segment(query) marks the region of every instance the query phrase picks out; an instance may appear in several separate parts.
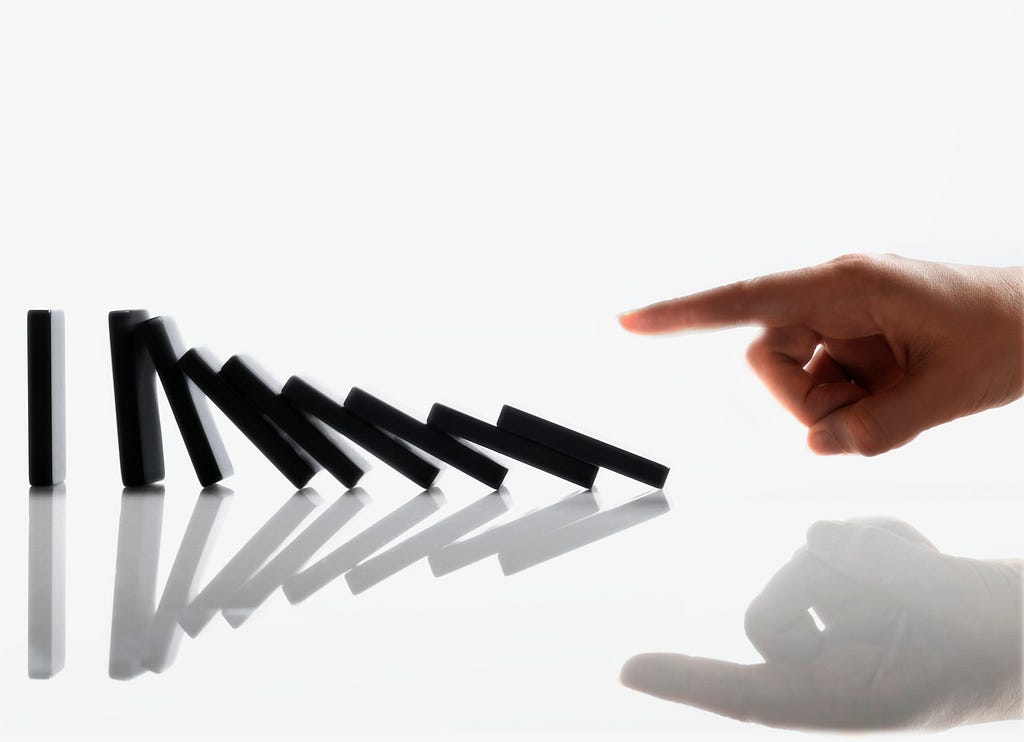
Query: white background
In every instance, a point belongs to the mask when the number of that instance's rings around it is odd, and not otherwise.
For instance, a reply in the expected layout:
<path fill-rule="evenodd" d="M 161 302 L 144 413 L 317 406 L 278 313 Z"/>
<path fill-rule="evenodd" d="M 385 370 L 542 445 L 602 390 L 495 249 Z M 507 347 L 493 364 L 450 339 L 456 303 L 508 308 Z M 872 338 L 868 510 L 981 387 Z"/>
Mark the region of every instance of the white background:
<path fill-rule="evenodd" d="M 996 265 L 1024 262 L 1024 5 L 1011 2 L 518 2 L 6 3 L 0 8 L 0 241 L 5 255 L 0 330 L 10 356 L 2 371 L 0 561 L 8 592 L 0 622 L 0 726 L 7 737 L 123 731 L 480 735 L 777 737 L 781 734 L 648 698 L 618 685 L 619 665 L 634 652 L 664 649 L 755 662 L 742 630 L 743 609 L 816 519 L 878 514 L 906 518 L 947 551 L 980 557 L 1022 555 L 1021 405 L 996 410 L 926 433 L 908 448 L 872 459 L 817 459 L 804 448 L 802 428 L 778 408 L 743 364 L 743 349 L 754 329 L 658 339 L 627 336 L 614 321 L 623 309 L 735 279 L 864 250 Z M 106 311 L 135 305 L 175 316 L 187 340 L 226 356 L 246 351 L 279 376 L 306 372 L 339 393 L 358 383 L 421 416 L 438 400 L 491 419 L 505 401 L 579 427 L 671 465 L 669 515 L 508 579 L 491 560 L 436 580 L 421 563 L 355 598 L 340 581 L 295 608 L 278 595 L 237 632 L 218 617 L 165 674 L 117 683 L 106 676 L 120 494 L 106 332 Z M 68 312 L 69 419 L 67 668 L 52 681 L 28 681 L 25 669 L 26 496 L 24 311 L 59 306 Z M 233 502 L 210 566 L 218 569 L 290 493 L 290 486 L 217 414 L 236 469 Z M 165 406 L 167 469 L 161 584 L 199 489 Z M 379 466 L 363 480 L 373 504 L 358 516 L 363 527 L 417 491 Z M 514 466 L 507 483 L 517 512 L 573 491 L 548 477 Z M 484 493 L 481 487 L 450 471 L 440 479 L 450 511 Z M 645 490 L 614 475 L 601 474 L 600 496 L 611 505 Z M 1019 735 L 1013 724 L 960 730 L 953 739 Z M 322 473 L 313 482 L 329 503 L 342 489 Z"/>

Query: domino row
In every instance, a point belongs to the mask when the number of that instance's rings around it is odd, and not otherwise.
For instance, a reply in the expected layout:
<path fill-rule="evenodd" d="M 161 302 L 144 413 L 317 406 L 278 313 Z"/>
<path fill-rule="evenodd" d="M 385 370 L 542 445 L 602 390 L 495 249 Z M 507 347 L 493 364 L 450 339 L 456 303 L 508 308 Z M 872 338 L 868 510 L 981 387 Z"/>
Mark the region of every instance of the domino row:
<path fill-rule="evenodd" d="M 666 466 L 507 405 L 503 407 L 495 425 L 435 403 L 424 423 L 355 386 L 341 404 L 295 375 L 282 388 L 252 362 L 235 355 L 219 368 L 206 351 L 186 350 L 171 318 L 150 316 L 145 310 L 120 310 L 108 315 L 120 468 L 125 487 L 152 485 L 165 477 L 156 381 L 158 377 L 200 482 L 205 488 L 232 475 L 231 463 L 205 401 L 209 398 L 296 488 L 303 488 L 322 467 L 349 489 L 355 486 L 368 468 L 356 453 L 328 436 L 316 422 L 329 427 L 424 489 L 432 486 L 440 471 L 422 452 L 497 490 L 509 470 L 465 442 L 503 455 L 589 489 L 602 467 L 660 489 L 670 472 Z M 64 479 L 63 412 L 63 315 L 47 309 L 29 312 L 29 439 L 30 481 L 35 485 L 55 484 Z"/>

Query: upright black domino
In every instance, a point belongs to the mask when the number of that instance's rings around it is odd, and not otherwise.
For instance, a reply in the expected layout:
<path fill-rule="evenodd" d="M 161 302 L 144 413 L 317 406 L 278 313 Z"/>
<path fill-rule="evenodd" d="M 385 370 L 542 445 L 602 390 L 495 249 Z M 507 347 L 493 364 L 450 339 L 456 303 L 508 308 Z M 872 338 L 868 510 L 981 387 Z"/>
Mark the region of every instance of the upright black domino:
<path fill-rule="evenodd" d="M 297 488 L 305 487 L 316 471 L 309 461 L 269 423 L 253 405 L 234 389 L 229 382 L 217 373 L 213 364 L 197 349 L 193 348 L 184 354 L 179 361 L 180 368 L 199 388 L 279 470 Z"/>
<path fill-rule="evenodd" d="M 65 336 L 64 313 L 59 310 L 30 310 L 27 315 L 28 439 L 29 463 L 29 482 L 34 487 L 47 487 L 61 484 L 66 476 L 65 361 Z"/>
<path fill-rule="evenodd" d="M 216 483 L 233 474 L 230 461 L 205 399 L 188 379 L 177 363 L 185 350 L 172 318 L 155 317 L 140 324 L 139 330 L 155 367 L 199 481 L 204 488 Z"/>
<path fill-rule="evenodd" d="M 669 471 L 668 467 L 510 406 L 504 405 L 497 422 L 499 427 L 594 465 L 614 471 L 654 487 L 661 488 L 664 484 Z"/>
<path fill-rule="evenodd" d="M 164 479 L 164 464 L 161 429 L 157 399 L 154 365 L 137 331 L 140 324 L 150 317 L 146 310 L 119 310 L 110 312 L 108 317 L 120 466 L 123 484 L 127 487 L 147 486 Z"/>
<path fill-rule="evenodd" d="M 306 417 L 296 410 L 277 393 L 269 380 L 239 356 L 234 355 L 224 365 L 219 373 L 230 383 L 266 417 L 323 467 L 348 488 L 354 487 L 364 473 L 363 469 L 333 442 Z"/>
<path fill-rule="evenodd" d="M 353 386 L 343 405 L 357 416 L 374 425 L 404 440 L 495 489 L 500 486 L 508 470 L 499 464 L 456 440 L 447 434 L 425 424 L 358 388 Z"/>
<path fill-rule="evenodd" d="M 427 418 L 427 423 L 451 435 L 492 450 L 586 488 L 592 487 L 598 471 L 598 467 L 553 449 L 440 404 L 434 404 Z"/>
<path fill-rule="evenodd" d="M 297 376 L 292 376 L 284 386 L 282 396 L 297 409 L 320 420 L 394 469 L 424 489 L 428 489 L 435 481 L 439 473 L 438 468 L 403 445 L 353 414 L 335 401 Z"/>

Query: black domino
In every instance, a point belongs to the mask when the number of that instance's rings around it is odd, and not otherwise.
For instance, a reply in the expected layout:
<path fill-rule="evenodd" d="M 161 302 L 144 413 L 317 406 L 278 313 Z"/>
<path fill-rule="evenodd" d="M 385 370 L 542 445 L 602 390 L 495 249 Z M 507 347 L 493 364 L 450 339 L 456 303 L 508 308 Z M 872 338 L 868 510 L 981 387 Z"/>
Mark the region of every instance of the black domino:
<path fill-rule="evenodd" d="M 223 480 L 233 474 L 230 461 L 205 399 L 177 364 L 185 349 L 173 319 L 165 317 L 155 317 L 142 323 L 139 327 L 139 331 L 152 360 L 199 481 L 204 488 Z"/>
<path fill-rule="evenodd" d="M 492 450 L 586 488 L 592 487 L 598 471 L 598 467 L 463 413 L 441 404 L 434 404 L 427 419 L 427 423 L 451 435 Z"/>
<path fill-rule="evenodd" d="M 199 388 L 239 429 L 296 488 L 303 488 L 316 472 L 314 466 L 263 417 L 257 408 L 242 396 L 228 381 L 218 374 L 212 362 L 200 350 L 193 348 L 183 355 L 179 362 L 180 368 Z"/>
<path fill-rule="evenodd" d="M 495 489 L 500 486 L 508 470 L 496 462 L 463 444 L 447 434 L 425 424 L 358 388 L 353 386 L 343 405 L 357 416 L 374 425 L 404 440 Z"/>
<path fill-rule="evenodd" d="M 438 468 L 403 445 L 353 414 L 335 401 L 297 376 L 292 376 L 285 385 L 282 394 L 286 401 L 309 416 L 315 417 L 424 489 L 431 487 L 439 473 Z"/>
<path fill-rule="evenodd" d="M 65 336 L 64 313 L 59 310 L 29 310 L 27 316 L 28 443 L 29 459 L 29 481 L 32 486 L 54 486 L 63 482 L 66 475 L 65 361 Z"/>
<path fill-rule="evenodd" d="M 669 472 L 668 467 L 510 406 L 504 405 L 497 422 L 499 427 L 594 465 L 614 471 L 654 487 L 662 488 Z"/>
<path fill-rule="evenodd" d="M 296 410 L 278 394 L 270 381 L 250 364 L 237 355 L 231 357 L 220 370 L 221 375 L 295 443 L 349 489 L 354 487 L 364 473 L 363 469 L 333 442 L 306 417 Z"/>
<path fill-rule="evenodd" d="M 120 310 L 110 312 L 108 318 L 120 467 L 123 484 L 127 487 L 146 486 L 161 481 L 164 476 L 164 464 L 161 429 L 156 392 L 155 369 L 137 331 L 140 324 L 150 317 L 145 310 Z"/>

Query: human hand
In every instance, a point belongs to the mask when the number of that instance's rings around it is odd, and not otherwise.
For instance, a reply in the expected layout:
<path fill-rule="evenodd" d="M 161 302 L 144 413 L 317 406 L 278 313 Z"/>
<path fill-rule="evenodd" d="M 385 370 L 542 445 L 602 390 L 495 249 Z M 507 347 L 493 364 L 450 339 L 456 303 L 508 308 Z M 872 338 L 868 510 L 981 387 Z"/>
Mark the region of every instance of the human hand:
<path fill-rule="evenodd" d="M 1024 394 L 1024 270 L 933 263 L 894 256 L 848 255 L 817 266 L 742 281 L 625 313 L 618 318 L 625 329 L 642 334 L 753 324 L 765 325 L 765 333 L 748 349 L 747 360 L 771 391 L 808 429 L 808 445 L 818 454 L 855 453 L 872 456 L 906 444 L 924 430 L 956 418 L 1009 403 Z"/>
<path fill-rule="evenodd" d="M 796 729 L 938 729 L 969 723 L 1022 717 L 1022 572 L 1020 563 L 973 560 L 942 554 L 913 528 L 897 520 L 817 522 L 808 530 L 807 543 L 772 579 L 746 612 L 746 634 L 766 661 L 762 664 L 744 665 L 676 654 L 644 654 L 631 658 L 622 669 L 622 682 L 631 688 L 740 720 Z M 825 628 L 820 632 L 808 610 L 813 609 Z"/>

